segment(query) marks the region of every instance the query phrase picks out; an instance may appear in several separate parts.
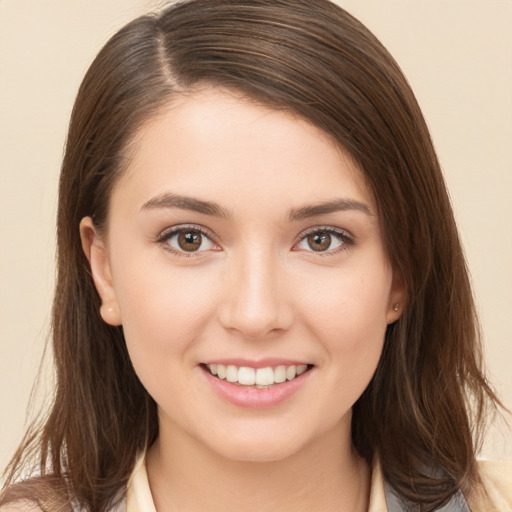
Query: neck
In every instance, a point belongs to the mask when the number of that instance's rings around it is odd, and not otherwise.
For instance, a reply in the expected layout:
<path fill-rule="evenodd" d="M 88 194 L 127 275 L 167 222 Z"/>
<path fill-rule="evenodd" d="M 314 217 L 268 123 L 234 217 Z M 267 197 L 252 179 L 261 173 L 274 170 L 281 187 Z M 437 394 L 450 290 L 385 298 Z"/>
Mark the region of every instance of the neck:
<path fill-rule="evenodd" d="M 148 476 L 157 512 L 169 512 L 174 511 L 189 512 L 201 510 L 229 512 L 273 510 L 357 512 L 365 512 L 368 507 L 370 482 L 370 470 L 365 461 L 358 456 L 351 444 L 350 429 L 339 426 L 302 448 L 300 452 L 281 460 L 266 462 L 252 462 L 231 460 L 214 452 L 181 431 L 174 429 L 161 429 L 159 438 L 149 451 L 147 459 Z"/>

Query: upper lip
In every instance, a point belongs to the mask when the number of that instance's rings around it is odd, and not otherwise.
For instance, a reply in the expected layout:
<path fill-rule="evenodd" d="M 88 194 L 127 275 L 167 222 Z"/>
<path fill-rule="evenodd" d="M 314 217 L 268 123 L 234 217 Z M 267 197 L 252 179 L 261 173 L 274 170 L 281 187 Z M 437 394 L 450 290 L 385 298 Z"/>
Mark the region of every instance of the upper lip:
<path fill-rule="evenodd" d="M 309 364 L 308 362 L 294 359 L 280 358 L 267 358 L 256 360 L 252 360 L 241 358 L 220 358 L 218 359 L 213 359 L 202 362 L 206 365 L 217 364 L 228 366 L 231 365 L 239 367 L 261 368 L 270 367 L 274 367 L 282 365 L 289 366 L 296 365 L 294 366 Z"/>

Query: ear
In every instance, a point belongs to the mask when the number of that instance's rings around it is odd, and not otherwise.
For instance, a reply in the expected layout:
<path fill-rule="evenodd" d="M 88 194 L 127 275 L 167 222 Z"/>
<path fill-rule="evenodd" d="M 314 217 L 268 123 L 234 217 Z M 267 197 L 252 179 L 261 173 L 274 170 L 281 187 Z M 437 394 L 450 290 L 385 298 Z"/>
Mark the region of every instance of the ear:
<path fill-rule="evenodd" d="M 89 262 L 94 283 L 102 302 L 100 309 L 100 313 L 104 321 L 108 324 L 114 326 L 118 326 L 122 324 L 120 311 L 115 290 L 113 284 L 109 256 L 102 237 L 98 233 L 91 218 L 87 216 L 80 221 L 80 233 L 83 250 Z"/>
<path fill-rule="evenodd" d="M 389 296 L 387 315 L 387 324 L 391 324 L 398 320 L 403 313 L 407 299 L 402 277 L 395 269 L 393 272 L 392 283 Z"/>

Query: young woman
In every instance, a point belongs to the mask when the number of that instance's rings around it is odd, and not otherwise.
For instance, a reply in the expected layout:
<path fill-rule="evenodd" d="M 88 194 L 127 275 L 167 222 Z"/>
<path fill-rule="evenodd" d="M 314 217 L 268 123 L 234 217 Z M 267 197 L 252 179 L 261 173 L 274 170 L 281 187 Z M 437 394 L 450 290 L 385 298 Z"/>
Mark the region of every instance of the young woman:
<path fill-rule="evenodd" d="M 482 374 L 477 322 L 462 251 L 439 166 L 420 109 L 398 66 L 371 33 L 342 9 L 324 0 L 188 0 L 130 23 L 110 40 L 93 63 L 82 84 L 73 111 L 61 177 L 58 217 L 58 279 L 53 312 L 53 337 L 58 386 L 49 416 L 30 430 L 8 468 L 1 510 L 120 510 L 148 512 L 215 510 L 424 511 L 511 510 L 510 466 L 478 466 L 475 456 L 487 408 L 499 403 Z"/>

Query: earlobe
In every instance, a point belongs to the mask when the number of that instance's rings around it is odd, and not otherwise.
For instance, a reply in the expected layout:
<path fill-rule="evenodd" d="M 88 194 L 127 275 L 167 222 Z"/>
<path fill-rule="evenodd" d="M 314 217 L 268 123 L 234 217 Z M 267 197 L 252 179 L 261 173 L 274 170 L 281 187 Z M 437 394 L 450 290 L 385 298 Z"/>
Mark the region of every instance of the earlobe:
<path fill-rule="evenodd" d="M 110 263 L 107 250 L 105 246 L 104 241 L 97 231 L 91 218 L 86 216 L 80 223 L 80 233 L 82 245 L 85 255 L 89 263 L 94 283 L 101 300 L 100 314 L 106 323 L 113 326 L 118 326 L 122 324 L 121 316 L 113 283 Z"/>
<path fill-rule="evenodd" d="M 403 283 L 403 280 L 399 274 L 394 270 L 393 275 L 392 286 L 390 292 L 388 304 L 387 319 L 387 325 L 391 324 L 397 321 L 403 313 L 406 303 L 406 296 L 405 287 Z"/>

